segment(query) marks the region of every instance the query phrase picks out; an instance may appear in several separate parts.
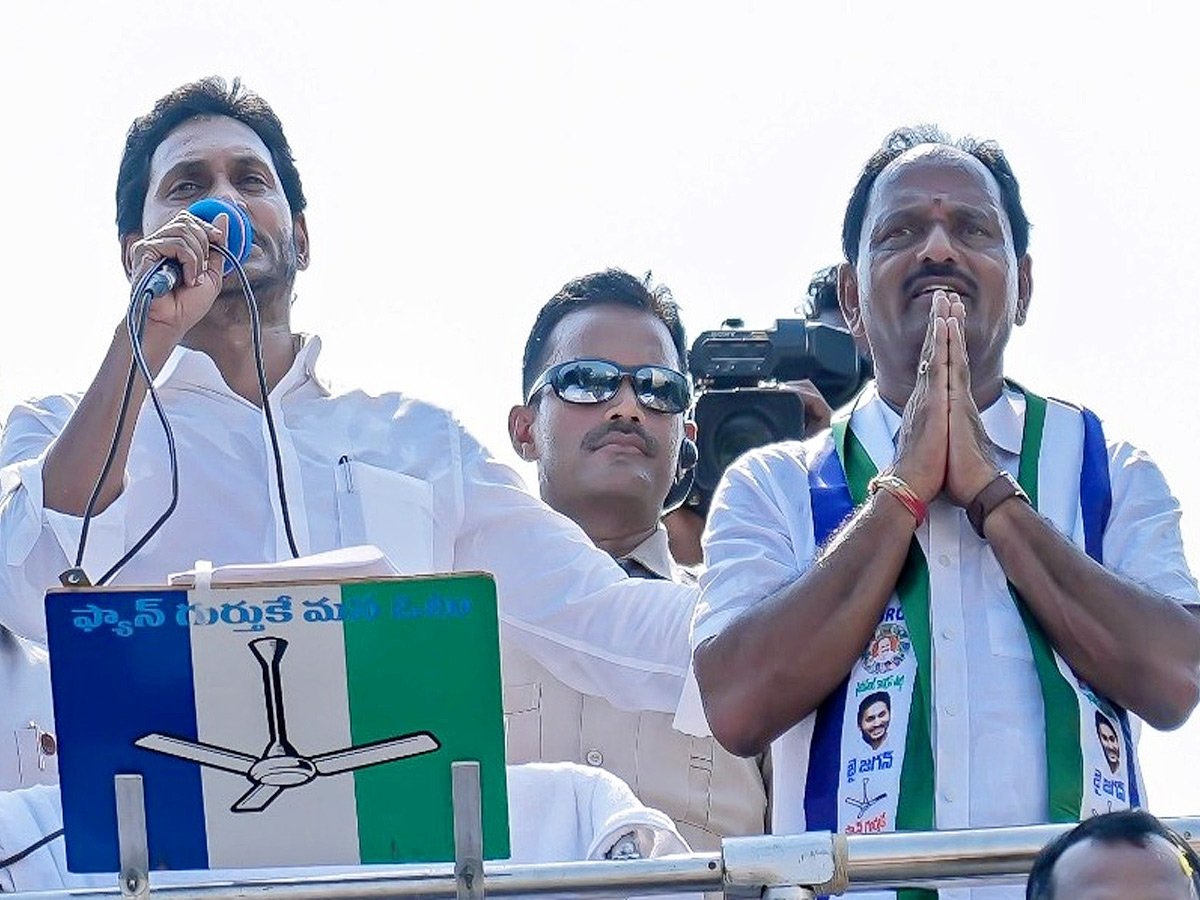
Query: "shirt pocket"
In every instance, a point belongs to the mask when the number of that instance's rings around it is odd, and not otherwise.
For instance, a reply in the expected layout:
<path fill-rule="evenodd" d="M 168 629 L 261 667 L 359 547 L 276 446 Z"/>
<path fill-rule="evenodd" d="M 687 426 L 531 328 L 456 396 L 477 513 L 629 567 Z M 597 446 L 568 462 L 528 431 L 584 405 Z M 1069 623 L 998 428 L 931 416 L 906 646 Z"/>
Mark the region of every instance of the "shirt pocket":
<path fill-rule="evenodd" d="M 337 504 L 342 546 L 370 544 L 382 550 L 402 574 L 430 573 L 434 568 L 435 521 L 432 485 L 415 477 L 359 462 L 344 456 L 337 465 Z"/>
<path fill-rule="evenodd" d="M 506 761 L 511 765 L 542 761 L 540 684 L 534 682 L 504 685 L 503 696 L 506 749 Z"/>
<path fill-rule="evenodd" d="M 50 785 L 57 784 L 59 780 L 56 737 L 31 721 L 28 726 L 16 729 L 14 733 L 19 781 L 19 787 L 23 788 L 38 785 Z"/>

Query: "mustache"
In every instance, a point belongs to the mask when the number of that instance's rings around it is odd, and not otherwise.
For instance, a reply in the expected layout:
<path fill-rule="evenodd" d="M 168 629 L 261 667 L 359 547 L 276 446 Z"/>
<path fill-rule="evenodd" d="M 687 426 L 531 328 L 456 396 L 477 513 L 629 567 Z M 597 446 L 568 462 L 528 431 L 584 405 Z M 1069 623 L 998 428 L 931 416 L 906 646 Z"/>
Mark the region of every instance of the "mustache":
<path fill-rule="evenodd" d="M 586 450 L 595 450 L 603 446 L 606 437 L 613 433 L 629 434 L 636 435 L 642 442 L 642 452 L 648 456 L 657 456 L 659 448 L 659 442 L 652 436 L 636 421 L 622 419 L 601 425 L 587 432 L 582 439 L 581 445 Z"/>
<path fill-rule="evenodd" d="M 910 295 L 920 280 L 938 277 L 957 280 L 966 286 L 970 293 L 974 296 L 978 296 L 978 286 L 976 281 L 968 274 L 951 263 L 942 263 L 926 262 L 921 265 L 919 269 L 906 278 L 902 286 L 905 297 Z"/>

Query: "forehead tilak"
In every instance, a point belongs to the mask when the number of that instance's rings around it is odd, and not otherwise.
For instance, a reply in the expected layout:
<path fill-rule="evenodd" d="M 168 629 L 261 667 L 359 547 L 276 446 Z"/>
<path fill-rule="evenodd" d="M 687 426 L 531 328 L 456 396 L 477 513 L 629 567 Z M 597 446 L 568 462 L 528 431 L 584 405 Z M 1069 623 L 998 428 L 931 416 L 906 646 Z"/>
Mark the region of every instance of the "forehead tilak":
<path fill-rule="evenodd" d="M 885 210 L 889 212 L 930 202 L 936 207 L 963 205 L 968 206 L 987 205 L 999 214 L 1003 211 L 1003 202 L 999 184 L 984 164 L 974 156 L 952 147 L 941 145 L 924 145 L 906 152 L 886 166 L 872 184 L 868 200 L 868 218 L 875 219 Z M 935 190 L 921 178 L 930 179 L 945 173 L 968 176 L 964 183 L 938 185 L 943 190 Z"/>

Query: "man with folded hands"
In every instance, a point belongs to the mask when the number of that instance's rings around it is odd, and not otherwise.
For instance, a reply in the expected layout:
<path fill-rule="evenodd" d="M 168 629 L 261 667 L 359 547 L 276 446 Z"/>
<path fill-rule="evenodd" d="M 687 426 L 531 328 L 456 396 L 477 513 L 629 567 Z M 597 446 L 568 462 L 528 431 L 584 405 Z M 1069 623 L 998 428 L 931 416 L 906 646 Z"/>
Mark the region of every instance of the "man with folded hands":
<path fill-rule="evenodd" d="M 934 128 L 895 131 L 865 165 L 846 210 L 838 294 L 849 328 L 869 345 L 877 376 L 821 436 L 753 450 L 729 468 L 710 508 L 701 599 L 693 625 L 694 665 L 712 732 L 732 751 L 750 755 L 772 745 L 774 831 L 827 830 L 851 834 L 1077 820 L 1083 814 L 1145 803 L 1133 746 L 1135 716 L 1160 729 L 1179 726 L 1195 705 L 1200 674 L 1200 624 L 1187 609 L 1200 599 L 1181 550 L 1178 504 L 1147 454 L 1105 435 L 1099 419 L 1084 408 L 1044 398 L 1005 378 L 1004 355 L 1013 327 L 1026 323 L 1033 286 L 1027 222 L 1010 164 L 995 142 L 953 141 Z M 890 699 L 887 747 L 864 746 L 857 719 L 862 698 L 883 690 Z M 1117 724 L 1124 749 L 1115 772 L 1094 725 L 1097 710 Z"/>

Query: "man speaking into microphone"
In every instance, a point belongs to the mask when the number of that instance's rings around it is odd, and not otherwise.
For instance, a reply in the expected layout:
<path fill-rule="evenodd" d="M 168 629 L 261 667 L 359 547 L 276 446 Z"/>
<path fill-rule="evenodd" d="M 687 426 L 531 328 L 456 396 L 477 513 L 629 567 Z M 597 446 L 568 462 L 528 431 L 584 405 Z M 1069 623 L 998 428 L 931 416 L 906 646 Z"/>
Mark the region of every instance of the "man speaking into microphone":
<path fill-rule="evenodd" d="M 142 295 L 116 330 L 103 361 L 86 393 L 50 397 L 14 408 L 1 444 L 0 543 L 0 623 L 17 633 L 44 642 L 43 594 L 63 576 L 72 583 L 155 584 L 205 558 L 215 565 L 272 562 L 362 543 L 376 544 L 402 572 L 489 571 L 496 577 L 505 639 L 530 653 L 571 686 L 645 709 L 673 711 L 681 689 L 694 589 L 664 581 L 632 580 L 573 523 L 527 492 L 518 475 L 496 461 L 444 410 L 398 394 L 335 393 L 317 376 L 321 341 L 292 331 L 290 314 L 295 278 L 311 261 L 304 192 L 281 122 L 266 101 L 238 83 L 208 77 L 168 93 L 129 129 L 118 176 L 117 225 L 125 271 L 135 286 L 167 261 L 178 270 L 174 287 L 146 304 Z M 229 212 L 204 220 L 187 210 L 207 197 L 244 212 L 255 237 L 243 267 L 258 306 L 251 314 L 238 277 L 222 276 Z M 129 375 L 135 357 L 154 382 Z M 140 355 L 130 338 L 140 328 Z"/>

